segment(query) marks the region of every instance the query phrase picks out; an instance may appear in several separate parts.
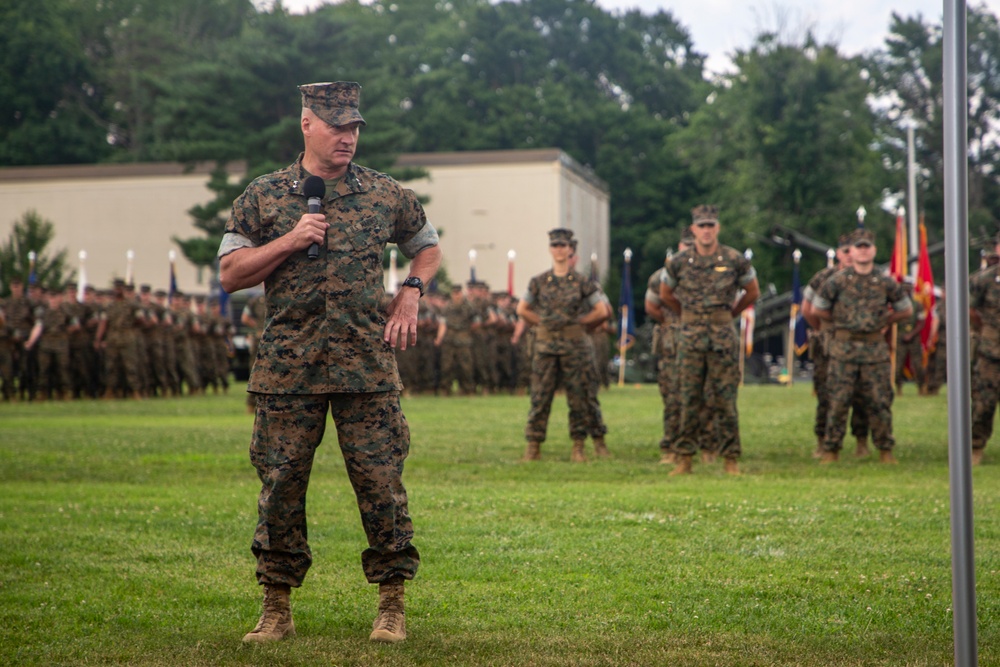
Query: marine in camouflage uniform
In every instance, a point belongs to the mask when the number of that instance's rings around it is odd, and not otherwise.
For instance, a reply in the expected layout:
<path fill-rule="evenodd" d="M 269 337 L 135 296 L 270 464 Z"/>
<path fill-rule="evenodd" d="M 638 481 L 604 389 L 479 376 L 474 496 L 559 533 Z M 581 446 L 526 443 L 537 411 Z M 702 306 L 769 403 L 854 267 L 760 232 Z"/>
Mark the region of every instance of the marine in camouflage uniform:
<path fill-rule="evenodd" d="M 679 315 L 669 308 L 664 308 L 660 296 L 660 285 L 663 273 L 662 268 L 655 271 L 647 280 L 647 287 L 644 298 L 644 308 L 648 318 L 654 322 L 652 350 L 657 360 L 657 381 L 663 404 L 663 431 L 659 446 L 661 454 L 660 464 L 676 464 L 675 454 L 670 443 L 679 430 L 680 416 L 679 390 L 677 374 L 677 338 L 680 325 Z M 689 228 L 685 228 L 678 246 L 678 253 L 687 250 L 694 241 Z M 710 417 L 702 422 L 703 429 L 711 421 Z"/>
<path fill-rule="evenodd" d="M 39 366 L 39 391 L 36 395 L 36 400 L 58 399 L 63 401 L 70 396 L 72 383 L 70 371 L 70 352 L 69 339 L 70 331 L 79 328 L 80 324 L 63 300 L 63 293 L 59 291 L 47 293 L 48 304 L 43 310 L 26 344 L 26 349 L 33 349 L 37 343 Z"/>
<path fill-rule="evenodd" d="M 973 363 L 971 382 L 972 390 L 972 465 L 982 464 L 984 450 L 992 435 L 1000 388 L 1000 264 L 993 264 L 977 272 L 970 280 L 970 306 L 974 325 L 979 331 L 978 342 Z M 996 252 L 1000 253 L 1000 235 L 998 235 Z"/>
<path fill-rule="evenodd" d="M 16 396 L 15 387 L 15 372 L 14 357 L 15 347 L 11 329 L 7 324 L 6 303 L 4 299 L 0 299 L 0 385 L 3 401 L 10 401 Z"/>
<path fill-rule="evenodd" d="M 592 438 L 596 457 L 605 458 L 611 456 L 604 439 L 609 430 L 604 420 L 599 400 L 599 393 L 601 384 L 597 358 L 598 353 L 595 341 L 595 332 L 599 330 L 606 340 L 606 324 L 615 314 L 609 300 L 596 280 L 588 277 L 599 294 L 600 303 L 604 311 L 604 316 L 586 326 L 585 331 L 589 341 L 591 364 L 586 380 L 587 384 L 587 434 Z M 577 239 L 571 239 L 570 245 L 572 252 L 569 262 L 570 268 L 575 272 L 578 261 L 577 246 Z"/>
<path fill-rule="evenodd" d="M 514 393 L 517 380 L 517 350 L 511 340 L 517 320 L 514 302 L 512 296 L 505 292 L 498 292 L 493 295 L 493 304 L 497 319 L 494 326 L 497 358 L 496 371 L 498 390 L 510 394 Z"/>
<path fill-rule="evenodd" d="M 905 371 L 908 364 L 920 394 L 924 394 L 925 372 L 921 334 L 926 317 L 922 303 L 912 299 L 912 284 L 903 285 L 913 304 L 913 312 L 909 317 L 899 322 L 897 326 L 896 366 L 895 371 L 896 394 L 902 395 L 903 387 L 906 377 Z"/>
<path fill-rule="evenodd" d="M 880 462 L 894 464 L 891 403 L 893 399 L 889 349 L 883 331 L 893 323 L 909 316 L 913 305 L 902 286 L 889 277 L 874 270 L 875 245 L 873 232 L 860 228 L 853 233 L 851 250 L 852 266 L 836 273 L 824 283 L 813 303 L 816 317 L 832 322 L 833 332 L 829 348 L 831 359 L 829 377 L 830 403 L 821 464 L 837 461 L 846 429 L 847 411 L 856 399 L 868 405 L 874 445 L 880 450 Z"/>
<path fill-rule="evenodd" d="M 814 424 L 814 433 L 816 437 L 816 448 L 812 457 L 819 459 L 823 455 L 826 428 L 829 409 L 829 367 L 830 361 L 829 350 L 833 329 L 831 324 L 816 317 L 813 313 L 813 301 L 824 283 L 837 272 L 851 265 L 850 250 L 851 233 L 845 233 L 839 237 L 836 253 L 837 265 L 823 269 L 813 276 L 803 292 L 802 315 L 810 325 L 809 354 L 813 364 L 813 386 L 817 401 Z M 868 456 L 870 452 L 868 446 L 869 426 L 866 406 L 856 394 L 856 401 L 852 404 L 850 421 L 852 434 L 856 440 L 856 456 L 861 457 Z"/>
<path fill-rule="evenodd" d="M 559 228 L 549 232 L 550 253 L 553 258 L 553 268 L 532 278 L 517 308 L 518 315 L 534 328 L 536 335 L 532 362 L 531 405 L 525 430 L 527 443 L 524 459 L 531 461 L 540 459 L 540 446 L 545 440 L 554 392 L 560 385 L 565 388 L 569 409 L 569 431 L 573 442 L 571 460 L 575 462 L 585 462 L 584 445 L 588 432 L 588 406 L 589 384 L 593 366 L 592 341 L 586 333 L 586 327 L 606 316 L 599 290 L 593 282 L 571 269 L 569 265 L 571 230 Z"/>
<path fill-rule="evenodd" d="M 471 305 L 476 310 L 476 323 L 473 327 L 473 358 L 475 383 L 482 395 L 487 395 L 496 391 L 496 357 L 495 328 L 497 317 L 490 303 L 488 285 L 480 281 L 470 281 L 467 285 Z"/>
<path fill-rule="evenodd" d="M 419 564 L 401 471 L 409 450 L 409 429 L 400 406 L 400 382 L 392 348 L 416 343 L 418 300 L 440 264 L 438 238 L 415 194 L 385 175 L 353 163 L 362 118 L 358 110 L 359 85 L 348 82 L 301 85 L 303 108 L 300 124 L 306 149 L 290 167 L 257 178 L 235 202 L 219 252 L 221 284 L 230 292 L 264 283 L 268 317 L 248 386 L 258 397 L 250 454 L 262 485 L 258 503 L 259 517 L 252 544 L 259 583 L 264 586 L 264 612 L 257 627 L 243 638 L 245 642 L 272 641 L 294 634 L 288 588 L 300 586 L 313 560 L 307 539 L 306 494 L 315 452 L 322 440 L 330 410 L 369 544 L 360 557 L 367 581 L 379 584 L 379 611 L 370 640 L 394 642 L 405 640 L 404 581 L 414 578 Z M 386 244 L 392 242 L 410 259 L 410 274 L 388 306 L 384 295 L 382 261 Z M 312 174 L 326 182 L 320 213 L 309 213 L 304 186 Z M 307 247 L 318 244 L 318 258 L 308 259 Z"/>
<path fill-rule="evenodd" d="M 436 338 L 435 343 L 441 350 L 441 369 L 440 388 L 447 395 L 451 394 L 453 384 L 457 383 L 462 396 L 475 394 L 474 358 L 473 353 L 473 329 L 479 320 L 475 309 L 464 296 L 460 285 L 453 285 L 449 302 L 442 310 L 441 317 L 445 324 L 445 330 Z"/>
<path fill-rule="evenodd" d="M 934 307 L 931 338 L 931 345 L 928 357 L 928 365 L 926 371 L 926 394 L 931 395 L 936 395 L 940 392 L 940 388 L 946 383 L 947 373 L 947 336 L 945 294 L 936 300 Z"/>
<path fill-rule="evenodd" d="M 660 301 L 680 315 L 677 352 L 678 381 L 680 389 L 680 423 L 677 436 L 672 445 L 678 463 L 671 475 L 690 473 L 693 456 L 697 449 L 703 409 L 706 405 L 714 416 L 719 455 L 725 457 L 725 469 L 728 474 L 739 475 L 738 460 L 741 454 L 737 405 L 737 392 L 739 381 L 739 336 L 732 321 L 757 299 L 759 288 L 754 268 L 743 254 L 718 242 L 719 224 L 717 206 L 701 205 L 693 209 L 691 230 L 696 240 L 692 248 L 671 258 L 661 274 Z"/>
<path fill-rule="evenodd" d="M 124 281 L 116 279 L 114 283 L 114 298 L 103 313 L 100 320 L 96 336 L 96 344 L 103 347 L 105 356 L 104 363 L 106 384 L 104 398 L 108 399 L 117 396 L 141 398 L 142 382 L 139 365 L 140 361 L 137 355 L 139 328 L 144 323 L 143 312 L 138 303 L 126 299 Z"/>
<path fill-rule="evenodd" d="M 36 367 L 34 354 L 24 349 L 24 345 L 28 338 L 39 315 L 39 306 L 25 292 L 25 287 L 20 278 L 16 277 L 10 281 L 11 295 L 5 303 L 5 314 L 13 350 L 12 363 L 17 382 L 18 394 L 21 400 L 27 400 L 34 396 L 35 373 Z"/>
<path fill-rule="evenodd" d="M 177 372 L 181 387 L 180 393 L 183 393 L 183 386 L 187 385 L 187 390 L 190 395 L 200 394 L 203 390 L 202 377 L 197 365 L 193 335 L 197 324 L 194 313 L 190 311 L 190 301 L 186 294 L 176 291 L 171 302 L 171 307 L 173 315 L 173 334 L 177 365 Z"/>

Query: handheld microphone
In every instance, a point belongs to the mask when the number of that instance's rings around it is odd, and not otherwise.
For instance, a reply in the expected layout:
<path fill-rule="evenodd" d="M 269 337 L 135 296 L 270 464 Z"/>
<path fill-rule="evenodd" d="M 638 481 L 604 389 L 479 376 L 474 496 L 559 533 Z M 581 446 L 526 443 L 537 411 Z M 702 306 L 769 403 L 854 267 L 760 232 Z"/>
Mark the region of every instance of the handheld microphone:
<path fill-rule="evenodd" d="M 325 194 L 325 182 L 321 177 L 313 175 L 305 179 L 303 186 L 303 192 L 308 200 L 308 213 L 319 213 L 321 210 L 321 201 Z M 310 259 L 317 259 L 319 252 L 319 246 L 316 242 L 308 247 L 307 256 Z"/>

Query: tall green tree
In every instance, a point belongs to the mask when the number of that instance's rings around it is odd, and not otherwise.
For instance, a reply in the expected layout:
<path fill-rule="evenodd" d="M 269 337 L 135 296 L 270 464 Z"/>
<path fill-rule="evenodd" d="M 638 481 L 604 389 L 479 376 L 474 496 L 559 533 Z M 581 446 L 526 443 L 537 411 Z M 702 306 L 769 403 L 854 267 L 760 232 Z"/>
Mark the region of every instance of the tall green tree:
<path fill-rule="evenodd" d="M 100 161 L 110 153 L 105 130 L 99 120 L 104 108 L 97 77 L 75 29 L 71 2 L 67 0 L 5 0 L 0 6 L 0 107 L 0 165 L 19 165 L 90 163 Z"/>
<path fill-rule="evenodd" d="M 0 248 L 0 294 L 5 296 L 10 294 L 9 284 L 12 278 L 18 277 L 27 284 L 33 273 L 37 284 L 49 289 L 61 289 L 74 272 L 68 269 L 67 260 L 67 250 L 61 249 L 54 252 L 48 247 L 55 235 L 53 223 L 43 218 L 35 211 L 28 211 L 14 225 L 8 238 Z M 29 255 L 33 252 L 37 255 L 33 267 Z"/>
<path fill-rule="evenodd" d="M 705 187 L 704 200 L 721 205 L 723 241 L 740 249 L 752 248 L 762 285 L 773 282 L 780 291 L 790 286 L 792 248 L 775 248 L 769 241 L 774 224 L 789 227 L 832 245 L 839 234 L 856 226 L 855 210 L 861 205 L 875 213 L 887 184 L 878 153 L 873 151 L 875 118 L 866 101 L 869 90 L 859 59 L 842 57 L 834 45 L 821 45 L 808 33 L 799 45 L 765 32 L 748 49 L 736 52 L 735 72 L 722 78 L 708 103 L 692 115 L 690 125 L 675 136 L 672 143 L 694 175 Z M 881 232 L 889 228 L 890 216 L 870 214 L 867 225 Z M 820 268 L 826 259 L 808 252 L 803 260 L 803 273 Z"/>
<path fill-rule="evenodd" d="M 920 169 L 918 177 L 918 206 L 926 214 L 929 242 L 943 240 L 944 192 L 943 39 L 942 26 L 928 21 L 920 15 L 905 17 L 894 13 L 884 49 L 873 54 L 869 60 L 873 89 L 880 102 L 879 145 L 895 178 L 897 194 L 904 203 L 907 178 L 906 123 L 914 123 L 916 161 Z M 968 96 L 969 102 L 968 129 L 969 152 L 968 189 L 970 225 L 975 236 L 991 236 L 997 229 L 997 212 L 1000 208 L 1000 142 L 995 129 L 1000 121 L 1000 26 L 996 16 L 982 5 L 969 7 L 967 39 Z"/>

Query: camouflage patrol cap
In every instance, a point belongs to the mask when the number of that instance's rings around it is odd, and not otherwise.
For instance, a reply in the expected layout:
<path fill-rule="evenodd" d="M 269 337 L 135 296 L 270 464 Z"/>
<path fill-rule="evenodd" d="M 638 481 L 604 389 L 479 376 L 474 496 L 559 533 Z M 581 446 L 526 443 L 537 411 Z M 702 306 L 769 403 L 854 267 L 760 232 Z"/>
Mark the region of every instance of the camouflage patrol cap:
<path fill-rule="evenodd" d="M 686 244 L 690 245 L 694 243 L 695 239 L 694 235 L 692 231 L 689 226 L 685 226 L 681 231 L 680 236 L 680 242 Z"/>
<path fill-rule="evenodd" d="M 842 233 L 838 238 L 838 248 L 846 247 L 851 245 L 851 241 L 853 232 Z"/>
<path fill-rule="evenodd" d="M 548 231 L 550 245 L 559 244 L 568 244 L 572 241 L 573 231 L 565 228 L 558 228 Z"/>
<path fill-rule="evenodd" d="M 853 246 L 870 245 L 874 245 L 875 238 L 874 234 L 871 230 L 864 228 L 857 228 L 851 235 L 851 243 Z"/>
<path fill-rule="evenodd" d="M 719 207 L 714 205 L 700 205 L 692 209 L 692 224 L 696 225 L 703 224 L 719 224 L 718 215 L 719 211 Z"/>
<path fill-rule="evenodd" d="M 140 287 L 140 293 L 147 293 L 147 294 L 151 292 L 151 286 L 148 284 L 142 284 Z"/>
<path fill-rule="evenodd" d="M 112 284 L 114 288 L 125 288 L 126 284 L 125 280 L 120 278 L 114 278 Z"/>
<path fill-rule="evenodd" d="M 326 82 L 322 83 L 305 84 L 297 87 L 302 92 L 302 106 L 311 110 L 321 119 L 332 126 L 341 126 L 356 122 L 366 125 L 365 121 L 358 110 L 361 85 L 355 82 Z"/>

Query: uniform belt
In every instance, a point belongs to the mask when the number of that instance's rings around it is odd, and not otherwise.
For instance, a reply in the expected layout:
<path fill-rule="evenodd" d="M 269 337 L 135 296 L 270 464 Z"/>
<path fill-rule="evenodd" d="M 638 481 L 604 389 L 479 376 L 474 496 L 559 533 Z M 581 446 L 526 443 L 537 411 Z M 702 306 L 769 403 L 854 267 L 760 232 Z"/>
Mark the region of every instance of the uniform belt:
<path fill-rule="evenodd" d="M 836 340 L 873 342 L 884 341 L 884 335 L 880 332 L 855 332 L 843 329 L 839 329 L 834 332 L 834 336 Z"/>
<path fill-rule="evenodd" d="M 572 324 L 566 326 L 559 330 L 552 330 L 542 326 L 537 327 L 536 338 L 539 341 L 559 340 L 577 338 L 583 336 L 585 332 L 583 326 L 579 324 Z"/>
<path fill-rule="evenodd" d="M 731 324 L 734 318 L 729 310 L 718 310 L 706 313 L 702 313 L 690 311 L 682 311 L 680 317 L 681 322 L 686 324 L 695 323 Z"/>

